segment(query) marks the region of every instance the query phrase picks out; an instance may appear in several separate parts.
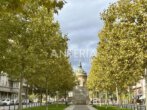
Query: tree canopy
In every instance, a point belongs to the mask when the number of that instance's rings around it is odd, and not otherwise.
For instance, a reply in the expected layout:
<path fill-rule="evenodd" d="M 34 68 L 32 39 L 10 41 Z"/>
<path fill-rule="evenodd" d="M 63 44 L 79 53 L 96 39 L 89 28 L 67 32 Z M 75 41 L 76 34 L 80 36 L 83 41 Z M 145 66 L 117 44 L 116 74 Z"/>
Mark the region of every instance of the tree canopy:
<path fill-rule="evenodd" d="M 97 49 L 97 55 L 94 62 L 92 64 L 92 68 L 90 72 L 90 76 L 98 76 L 97 77 L 95 82 L 99 83 L 96 85 L 99 85 L 102 78 L 107 79 L 100 83 L 103 85 L 107 88 L 111 88 L 112 87 L 117 88 L 120 94 L 124 92 L 122 91 L 127 91 L 128 86 L 131 86 L 141 79 L 144 75 L 144 68 L 146 67 L 147 43 L 147 1 L 145 0 L 119 0 L 119 1 L 115 3 L 110 5 L 108 9 L 104 11 L 101 15 L 101 17 L 104 22 L 104 26 L 100 33 L 99 34 L 99 43 Z M 93 82 L 93 78 L 89 77 L 89 82 L 88 83 L 90 86 L 90 82 Z"/>
<path fill-rule="evenodd" d="M 36 85 L 40 88 L 49 89 L 54 91 L 67 90 L 71 90 L 74 84 L 74 79 L 72 70 L 71 66 L 69 62 L 69 57 L 64 54 L 60 54 L 66 52 L 68 48 L 66 35 L 63 35 L 60 30 L 60 26 L 58 22 L 54 18 L 54 13 L 56 13 L 63 7 L 64 1 L 37 0 L 1 0 L 0 3 L 0 61 L 0 71 L 4 71 L 10 76 L 14 78 L 19 79 L 20 83 L 20 100 L 21 100 L 22 82 L 24 79 L 28 81 L 29 84 Z M 53 56 L 52 54 L 54 50 L 58 56 Z M 20 104 L 19 109 L 21 110 L 21 106 Z"/>

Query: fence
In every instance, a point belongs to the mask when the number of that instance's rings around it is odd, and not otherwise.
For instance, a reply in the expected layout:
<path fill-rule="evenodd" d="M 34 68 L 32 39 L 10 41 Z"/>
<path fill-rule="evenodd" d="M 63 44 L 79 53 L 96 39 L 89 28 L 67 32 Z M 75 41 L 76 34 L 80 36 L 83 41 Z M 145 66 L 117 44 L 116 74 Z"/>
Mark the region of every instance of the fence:
<path fill-rule="evenodd" d="M 142 105 L 129 104 L 123 104 L 119 105 L 113 104 L 113 106 L 116 106 L 120 108 L 125 108 L 133 110 L 146 110 L 146 106 Z"/>
<path fill-rule="evenodd" d="M 18 110 L 18 105 L 8 105 L 6 106 L 0 106 L 0 110 Z M 29 108 L 34 107 L 43 106 L 45 104 L 37 103 L 31 103 L 27 104 L 21 106 L 24 108 Z"/>
<path fill-rule="evenodd" d="M 119 108 L 124 108 L 132 110 L 147 110 L 145 105 L 141 105 L 133 104 L 114 104 L 110 103 L 112 104 L 108 103 L 107 104 L 105 103 L 98 103 L 93 105 L 100 105 L 98 106 L 104 105 L 113 106 L 117 106 Z"/>

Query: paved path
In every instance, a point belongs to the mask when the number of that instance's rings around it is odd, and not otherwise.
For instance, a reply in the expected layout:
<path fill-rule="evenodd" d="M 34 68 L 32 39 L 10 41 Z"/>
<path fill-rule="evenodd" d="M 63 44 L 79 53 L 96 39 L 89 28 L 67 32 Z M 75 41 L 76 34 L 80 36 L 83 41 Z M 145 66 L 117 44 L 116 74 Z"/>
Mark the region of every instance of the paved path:
<path fill-rule="evenodd" d="M 70 106 L 64 110 L 73 110 L 75 106 L 73 105 Z"/>
<path fill-rule="evenodd" d="M 96 109 L 89 105 L 73 105 L 71 106 L 70 106 L 64 110 L 96 110 Z"/>

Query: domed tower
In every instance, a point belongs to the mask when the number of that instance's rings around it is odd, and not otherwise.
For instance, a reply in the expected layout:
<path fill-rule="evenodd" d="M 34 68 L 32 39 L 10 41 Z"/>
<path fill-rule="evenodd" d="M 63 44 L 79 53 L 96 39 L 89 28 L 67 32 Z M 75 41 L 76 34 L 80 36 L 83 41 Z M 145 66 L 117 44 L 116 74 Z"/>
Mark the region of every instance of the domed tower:
<path fill-rule="evenodd" d="M 77 83 L 78 86 L 85 87 L 87 79 L 87 75 L 85 71 L 83 70 L 82 66 L 81 62 L 78 68 L 75 72 Z"/>
<path fill-rule="evenodd" d="M 88 92 L 86 88 L 87 75 L 85 71 L 83 70 L 82 66 L 81 62 L 78 68 L 75 72 L 76 79 L 77 85 L 74 87 L 73 92 L 73 101 L 72 99 L 73 103 L 73 104 L 78 105 L 83 105 L 88 104 L 89 100 Z"/>

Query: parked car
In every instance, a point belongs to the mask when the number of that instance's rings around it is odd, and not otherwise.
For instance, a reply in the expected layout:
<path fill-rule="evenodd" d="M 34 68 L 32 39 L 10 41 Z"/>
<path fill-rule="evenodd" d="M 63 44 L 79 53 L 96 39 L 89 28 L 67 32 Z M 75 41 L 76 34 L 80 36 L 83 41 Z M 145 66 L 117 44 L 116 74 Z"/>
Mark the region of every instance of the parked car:
<path fill-rule="evenodd" d="M 134 103 L 138 104 L 142 104 L 143 103 L 141 99 L 143 98 L 141 96 L 143 95 L 137 95 L 133 97 L 132 101 L 133 105 Z"/>
<path fill-rule="evenodd" d="M 22 104 L 29 104 L 30 100 L 28 99 L 23 99 L 22 102 Z"/>
<path fill-rule="evenodd" d="M 97 98 L 93 98 L 91 101 L 91 104 L 95 104 L 94 105 L 98 104 L 98 99 Z"/>
<path fill-rule="evenodd" d="M 48 102 L 49 104 L 53 104 L 54 102 L 54 100 L 49 100 Z"/>
<path fill-rule="evenodd" d="M 18 99 L 12 99 L 10 103 L 12 105 L 14 105 L 18 104 Z"/>
<path fill-rule="evenodd" d="M 4 99 L 2 99 L 2 105 L 10 105 L 11 103 L 10 99 L 8 98 Z"/>
<path fill-rule="evenodd" d="M 62 98 L 57 101 L 61 102 L 64 102 L 65 100 L 65 98 Z"/>

